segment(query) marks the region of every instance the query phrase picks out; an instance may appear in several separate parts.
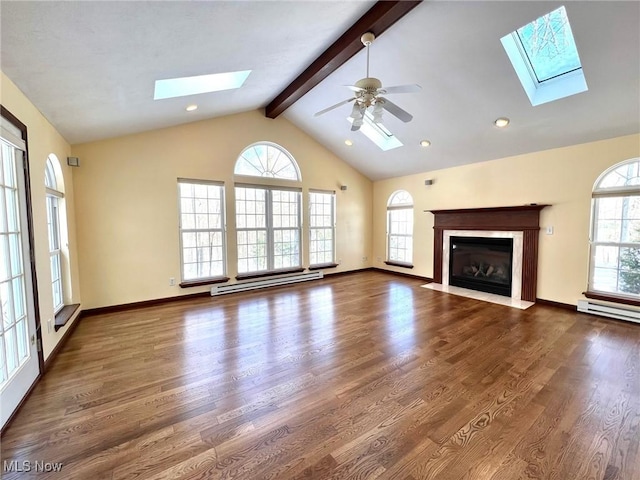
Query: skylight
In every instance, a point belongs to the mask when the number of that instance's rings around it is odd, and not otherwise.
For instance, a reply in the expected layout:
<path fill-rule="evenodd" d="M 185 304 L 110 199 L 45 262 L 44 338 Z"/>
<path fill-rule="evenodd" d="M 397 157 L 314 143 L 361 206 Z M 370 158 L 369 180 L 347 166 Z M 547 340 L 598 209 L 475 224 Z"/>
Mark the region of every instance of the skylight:
<path fill-rule="evenodd" d="M 561 7 L 527 24 L 502 38 L 501 41 L 531 102 L 534 106 L 586 91 L 587 87 L 577 49 L 565 7 Z"/>
<path fill-rule="evenodd" d="M 381 150 L 386 151 L 403 146 L 402 142 L 396 137 L 385 127 L 380 123 L 375 123 L 373 120 L 373 115 L 367 110 L 364 115 L 363 119 L 363 123 L 359 130 L 361 132 L 379 147 Z M 349 117 L 346 119 L 351 123 L 353 123 L 353 118 Z"/>
<path fill-rule="evenodd" d="M 244 83 L 251 72 L 251 70 L 242 71 L 214 74 L 158 80 L 155 83 L 154 100 L 164 99 L 192 95 L 240 88 Z"/>

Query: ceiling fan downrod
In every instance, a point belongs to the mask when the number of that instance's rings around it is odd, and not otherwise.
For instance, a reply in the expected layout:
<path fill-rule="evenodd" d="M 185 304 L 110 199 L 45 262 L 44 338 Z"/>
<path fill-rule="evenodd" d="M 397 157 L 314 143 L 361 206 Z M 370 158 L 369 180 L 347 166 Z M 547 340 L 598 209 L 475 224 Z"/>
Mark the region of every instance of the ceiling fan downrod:
<path fill-rule="evenodd" d="M 361 41 L 366 48 L 367 53 L 366 72 L 366 77 L 369 77 L 369 65 L 370 59 L 369 54 L 370 46 L 373 42 L 375 39 L 375 35 L 371 32 L 367 32 L 361 36 Z"/>

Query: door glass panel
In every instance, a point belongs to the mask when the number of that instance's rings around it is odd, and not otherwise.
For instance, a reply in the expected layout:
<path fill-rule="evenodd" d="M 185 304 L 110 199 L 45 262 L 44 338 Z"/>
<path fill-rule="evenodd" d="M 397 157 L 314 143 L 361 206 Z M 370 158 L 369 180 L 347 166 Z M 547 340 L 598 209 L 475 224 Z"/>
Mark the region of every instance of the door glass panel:
<path fill-rule="evenodd" d="M 6 380 L 7 376 L 6 362 L 5 349 L 4 335 L 2 333 L 0 336 L 0 385 Z"/>
<path fill-rule="evenodd" d="M 19 234 L 8 234 L 9 242 L 9 249 L 11 268 L 12 276 L 19 276 L 23 274 L 22 265 L 22 251 L 20 239 Z"/>
<path fill-rule="evenodd" d="M 6 189 L 5 191 L 6 213 L 8 232 L 17 232 L 19 228 L 18 223 L 18 213 L 16 209 L 15 190 Z"/>
<path fill-rule="evenodd" d="M 11 374 L 18 366 L 17 352 L 16 337 L 16 331 L 15 327 L 9 329 L 5 331 L 5 342 L 7 358 L 7 365 L 9 374 Z"/>
<path fill-rule="evenodd" d="M 16 324 L 17 332 L 17 344 L 18 358 L 21 360 L 27 356 L 28 352 L 27 338 L 28 336 L 26 329 L 26 320 L 24 319 L 20 321 Z"/>
<path fill-rule="evenodd" d="M 11 276 L 9 261 L 8 239 L 7 239 L 6 235 L 0 235 L 0 282 L 8 280 Z"/>
<path fill-rule="evenodd" d="M 13 280 L 12 285 L 13 290 L 12 294 L 14 302 L 14 309 L 15 319 L 18 320 L 25 316 L 24 294 L 23 281 L 22 276 Z"/>
<path fill-rule="evenodd" d="M 6 233 L 8 228 L 5 214 L 1 214 L 3 215 L 0 215 L 0 233 Z M 5 199 L 3 194 L 0 194 L 0 212 L 6 212 L 6 208 Z"/>
<path fill-rule="evenodd" d="M 5 330 L 9 328 L 14 322 L 13 312 L 12 305 L 10 282 L 4 282 L 0 284 L 0 296 L 3 321 L 3 326 Z"/>
<path fill-rule="evenodd" d="M 15 177 L 14 173 L 15 167 L 15 161 L 13 161 L 13 155 L 12 148 L 7 145 L 3 143 L 2 154 L 3 158 L 4 158 L 2 170 L 3 170 L 3 184 L 9 187 L 15 187 Z"/>
<path fill-rule="evenodd" d="M 2 141 L 2 153 L 0 169 L 2 173 L 0 184 L 0 223 L 3 227 L 0 231 L 0 307 L 2 319 L 0 326 L 0 337 L 2 345 L 0 347 L 1 376 L 0 387 L 6 386 L 22 363 L 30 357 L 29 328 L 27 321 L 23 250 L 21 234 L 20 208 L 18 200 L 17 167 L 20 153 Z"/>

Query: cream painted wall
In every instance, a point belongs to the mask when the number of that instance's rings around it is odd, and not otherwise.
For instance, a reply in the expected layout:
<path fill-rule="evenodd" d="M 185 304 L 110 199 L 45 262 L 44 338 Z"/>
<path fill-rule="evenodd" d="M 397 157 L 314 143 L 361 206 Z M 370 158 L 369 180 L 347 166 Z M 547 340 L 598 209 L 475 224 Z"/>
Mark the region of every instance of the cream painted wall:
<path fill-rule="evenodd" d="M 49 154 L 55 154 L 62 164 L 60 173 L 63 177 L 65 197 L 63 202 L 67 222 L 66 243 L 63 247 L 63 253 L 67 258 L 69 267 L 64 269 L 63 273 L 65 286 L 65 303 L 81 303 L 75 231 L 76 226 L 74 206 L 74 178 L 72 168 L 66 165 L 66 158 L 70 153 L 70 146 L 65 140 L 14 84 L 0 71 L 0 98 L 2 105 L 27 126 L 31 189 L 32 193 L 32 206 L 34 226 L 34 236 L 39 308 L 42 328 L 43 348 L 45 360 L 49 356 L 64 334 L 77 319 L 77 315 L 56 333 L 53 328 L 53 307 L 46 210 L 46 194 L 44 182 L 45 163 Z"/>
<path fill-rule="evenodd" d="M 325 271 L 326 274 L 370 267 L 372 240 L 372 182 L 342 161 L 284 118 L 268 119 L 258 110 L 245 113 L 112 139 L 72 146 L 73 155 L 80 157 L 81 167 L 75 172 L 76 214 L 80 221 L 77 228 L 84 308 L 93 308 L 208 291 L 210 287 L 205 286 L 182 289 L 178 286 L 169 286 L 170 276 L 180 280 L 180 260 L 178 222 L 177 177 L 225 181 L 227 212 L 228 277 L 236 277 L 234 182 L 233 170 L 236 159 L 245 146 L 260 141 L 276 142 L 290 152 L 299 164 L 303 179 L 302 186 L 305 206 L 309 188 L 335 190 L 337 206 L 337 258 L 342 261 L 338 268 Z M 308 239 L 305 234 L 303 246 L 303 264 L 307 264 Z M 342 184 L 349 186 L 347 191 L 339 190 Z"/>
<path fill-rule="evenodd" d="M 640 156 L 640 134 L 490 161 L 374 182 L 373 263 L 375 267 L 407 272 L 405 268 L 387 267 L 384 263 L 386 252 L 386 204 L 390 194 L 399 189 L 406 189 L 414 197 L 414 269 L 409 273 L 429 277 L 433 276 L 433 215 L 424 210 L 522 205 L 532 203 L 553 205 L 541 211 L 541 227 L 554 226 L 553 236 L 540 232 L 537 298 L 575 305 L 586 287 L 588 278 L 588 247 L 590 216 L 591 192 L 595 181 L 604 170 L 622 161 Z M 434 184 L 428 187 L 423 184 L 425 179 L 434 179 Z"/>

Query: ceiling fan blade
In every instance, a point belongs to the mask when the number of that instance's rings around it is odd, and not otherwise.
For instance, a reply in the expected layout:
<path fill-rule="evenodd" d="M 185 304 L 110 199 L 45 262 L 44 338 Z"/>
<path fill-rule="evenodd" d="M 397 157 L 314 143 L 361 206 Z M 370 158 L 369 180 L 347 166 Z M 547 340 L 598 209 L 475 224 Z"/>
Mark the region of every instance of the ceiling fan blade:
<path fill-rule="evenodd" d="M 355 92 L 362 92 L 366 90 L 363 88 L 352 85 L 343 85 L 346 87 Z"/>
<path fill-rule="evenodd" d="M 390 113 L 395 116 L 402 121 L 406 123 L 410 122 L 412 120 L 413 116 L 392 102 L 385 98 L 379 97 L 382 101 L 382 107 Z"/>
<path fill-rule="evenodd" d="M 350 98 L 348 99 L 343 101 L 329 107 L 314 114 L 314 117 L 317 117 L 326 113 L 334 109 L 351 102 L 355 100 L 355 98 Z"/>
<path fill-rule="evenodd" d="M 403 93 L 413 93 L 421 91 L 422 88 L 416 84 L 412 84 L 408 85 L 393 86 L 389 87 L 380 89 L 382 93 L 390 94 Z"/>

